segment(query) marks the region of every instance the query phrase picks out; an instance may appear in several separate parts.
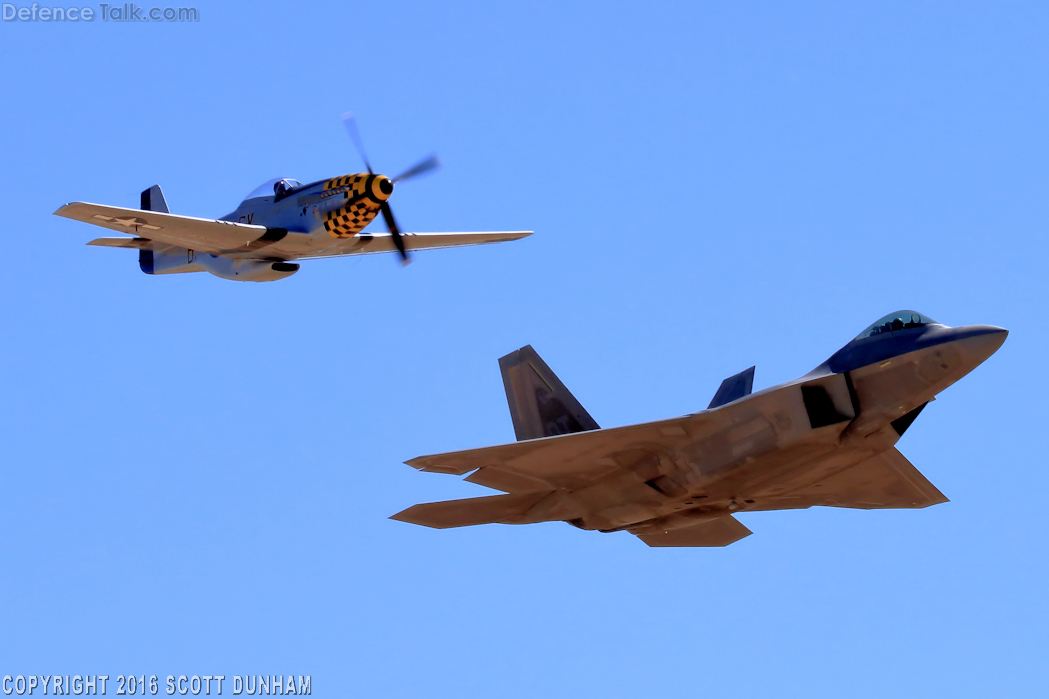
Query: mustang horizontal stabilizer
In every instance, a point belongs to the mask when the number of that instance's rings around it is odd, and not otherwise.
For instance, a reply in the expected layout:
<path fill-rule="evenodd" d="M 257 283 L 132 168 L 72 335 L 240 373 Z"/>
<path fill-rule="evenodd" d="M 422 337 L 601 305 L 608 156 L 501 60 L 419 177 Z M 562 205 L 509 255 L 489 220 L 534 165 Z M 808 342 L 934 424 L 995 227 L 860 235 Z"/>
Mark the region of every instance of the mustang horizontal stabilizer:
<path fill-rule="evenodd" d="M 707 409 L 713 409 L 749 395 L 752 391 L 755 367 L 753 366 L 746 370 L 723 381 Z"/>
<path fill-rule="evenodd" d="M 656 534 L 640 535 L 640 539 L 651 547 L 723 547 L 733 543 L 751 534 L 750 530 L 732 516 L 724 516 L 700 524 Z"/>
<path fill-rule="evenodd" d="M 224 254 L 232 252 L 246 252 L 279 239 L 272 229 L 256 225 L 175 215 L 161 212 L 108 206 L 79 202 L 63 205 L 56 211 L 56 215 L 127 233 L 133 233 L 142 238 L 211 254 Z M 281 230 L 282 237 L 288 232 Z"/>
<path fill-rule="evenodd" d="M 520 441 L 600 429 L 595 421 L 529 344 L 499 359 L 507 399 L 517 439 Z"/>
<path fill-rule="evenodd" d="M 150 240 L 146 238 L 136 238 L 121 237 L 117 238 L 97 238 L 87 243 L 87 245 L 96 246 L 120 248 L 147 249 L 153 249 L 155 244 Z"/>

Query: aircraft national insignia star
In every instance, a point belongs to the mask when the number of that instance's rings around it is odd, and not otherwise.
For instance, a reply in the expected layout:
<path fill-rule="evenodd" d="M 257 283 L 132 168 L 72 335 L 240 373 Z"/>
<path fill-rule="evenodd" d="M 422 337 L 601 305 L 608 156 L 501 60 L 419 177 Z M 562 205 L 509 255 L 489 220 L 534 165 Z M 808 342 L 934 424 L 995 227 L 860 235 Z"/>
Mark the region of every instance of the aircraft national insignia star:
<path fill-rule="evenodd" d="M 162 230 L 159 226 L 150 225 L 145 221 L 136 217 L 116 218 L 100 214 L 95 214 L 93 218 L 105 221 L 128 228 L 140 228 L 148 230 Z"/>
<path fill-rule="evenodd" d="M 499 490 L 506 494 L 416 505 L 393 516 L 396 520 L 438 528 L 494 523 L 515 524 L 563 521 L 585 530 L 630 532 L 654 547 L 726 546 L 752 533 L 733 516 L 743 512 L 801 509 L 817 506 L 866 509 L 920 508 L 948 501 L 894 446 L 929 402 L 992 355 L 1004 343 L 1008 331 L 994 326 L 947 327 L 915 311 L 900 311 L 877 321 L 808 375 L 752 394 L 754 367 L 725 380 L 706 410 L 674 419 L 603 430 L 529 345 L 499 360 L 518 443 L 416 458 L 406 462 L 418 470 L 468 476 L 467 481 Z"/>

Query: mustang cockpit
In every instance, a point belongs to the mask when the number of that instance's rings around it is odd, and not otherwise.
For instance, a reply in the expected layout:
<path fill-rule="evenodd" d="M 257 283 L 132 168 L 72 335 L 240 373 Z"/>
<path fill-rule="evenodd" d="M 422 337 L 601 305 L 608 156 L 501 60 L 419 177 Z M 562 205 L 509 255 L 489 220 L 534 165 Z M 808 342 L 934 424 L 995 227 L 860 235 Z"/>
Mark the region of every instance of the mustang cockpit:
<path fill-rule="evenodd" d="M 252 199 L 272 196 L 276 202 L 284 197 L 293 189 L 302 186 L 300 182 L 294 179 L 277 177 L 268 180 L 257 187 L 246 196 L 243 201 L 247 201 Z"/>

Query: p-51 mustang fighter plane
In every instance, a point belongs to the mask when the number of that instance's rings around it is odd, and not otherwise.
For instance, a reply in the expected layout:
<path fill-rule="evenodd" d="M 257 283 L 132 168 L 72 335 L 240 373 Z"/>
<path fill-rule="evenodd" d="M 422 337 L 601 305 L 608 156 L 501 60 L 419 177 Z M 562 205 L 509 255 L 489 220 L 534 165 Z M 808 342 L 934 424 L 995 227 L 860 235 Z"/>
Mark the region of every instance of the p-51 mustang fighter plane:
<path fill-rule="evenodd" d="M 367 159 L 351 114 L 343 119 L 369 171 L 302 184 L 295 180 L 283 178 L 272 179 L 248 194 L 235 211 L 217 220 L 171 214 L 159 185 L 142 192 L 139 210 L 79 202 L 67 204 L 55 211 L 57 215 L 127 233 L 134 233 L 136 237 L 100 238 L 90 241 L 89 245 L 139 249 L 139 266 L 146 274 L 168 274 L 206 271 L 222 278 L 238 281 L 271 281 L 286 278 L 300 269 L 295 260 L 397 251 L 406 264 L 411 250 L 454 247 L 514 240 L 528 236 L 531 232 L 401 233 L 388 202 L 395 184 L 435 169 L 440 164 L 433 155 L 394 178 L 374 173 Z M 362 231 L 381 212 L 388 232 L 366 232 Z"/>
<path fill-rule="evenodd" d="M 994 326 L 947 327 L 913 311 L 902 311 L 879 320 L 810 373 L 796 380 L 751 394 L 754 367 L 724 381 L 706 410 L 676 419 L 602 430 L 529 345 L 499 359 L 518 443 L 416 458 L 406 463 L 420 470 L 459 475 L 473 472 L 466 480 L 505 492 L 501 495 L 416 505 L 394 515 L 393 519 L 438 528 L 494 523 L 521 524 L 560 520 L 586 530 L 628 531 L 652 547 L 726 546 L 752 533 L 732 516 L 736 513 L 824 506 L 867 509 L 920 508 L 948 501 L 894 446 L 929 401 L 993 354 L 1003 344 L 1008 331 Z"/>

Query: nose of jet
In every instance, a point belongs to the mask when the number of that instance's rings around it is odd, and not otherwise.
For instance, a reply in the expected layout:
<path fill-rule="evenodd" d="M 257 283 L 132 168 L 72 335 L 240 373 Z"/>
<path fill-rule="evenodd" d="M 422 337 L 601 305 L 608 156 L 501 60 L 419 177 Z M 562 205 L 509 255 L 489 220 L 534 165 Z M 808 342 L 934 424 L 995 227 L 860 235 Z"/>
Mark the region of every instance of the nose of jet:
<path fill-rule="evenodd" d="M 1008 336 L 1008 331 L 1001 327 L 985 325 L 969 326 L 952 329 L 955 336 L 953 341 L 959 348 L 963 350 L 969 359 L 973 368 L 986 360 L 1000 348 Z"/>

